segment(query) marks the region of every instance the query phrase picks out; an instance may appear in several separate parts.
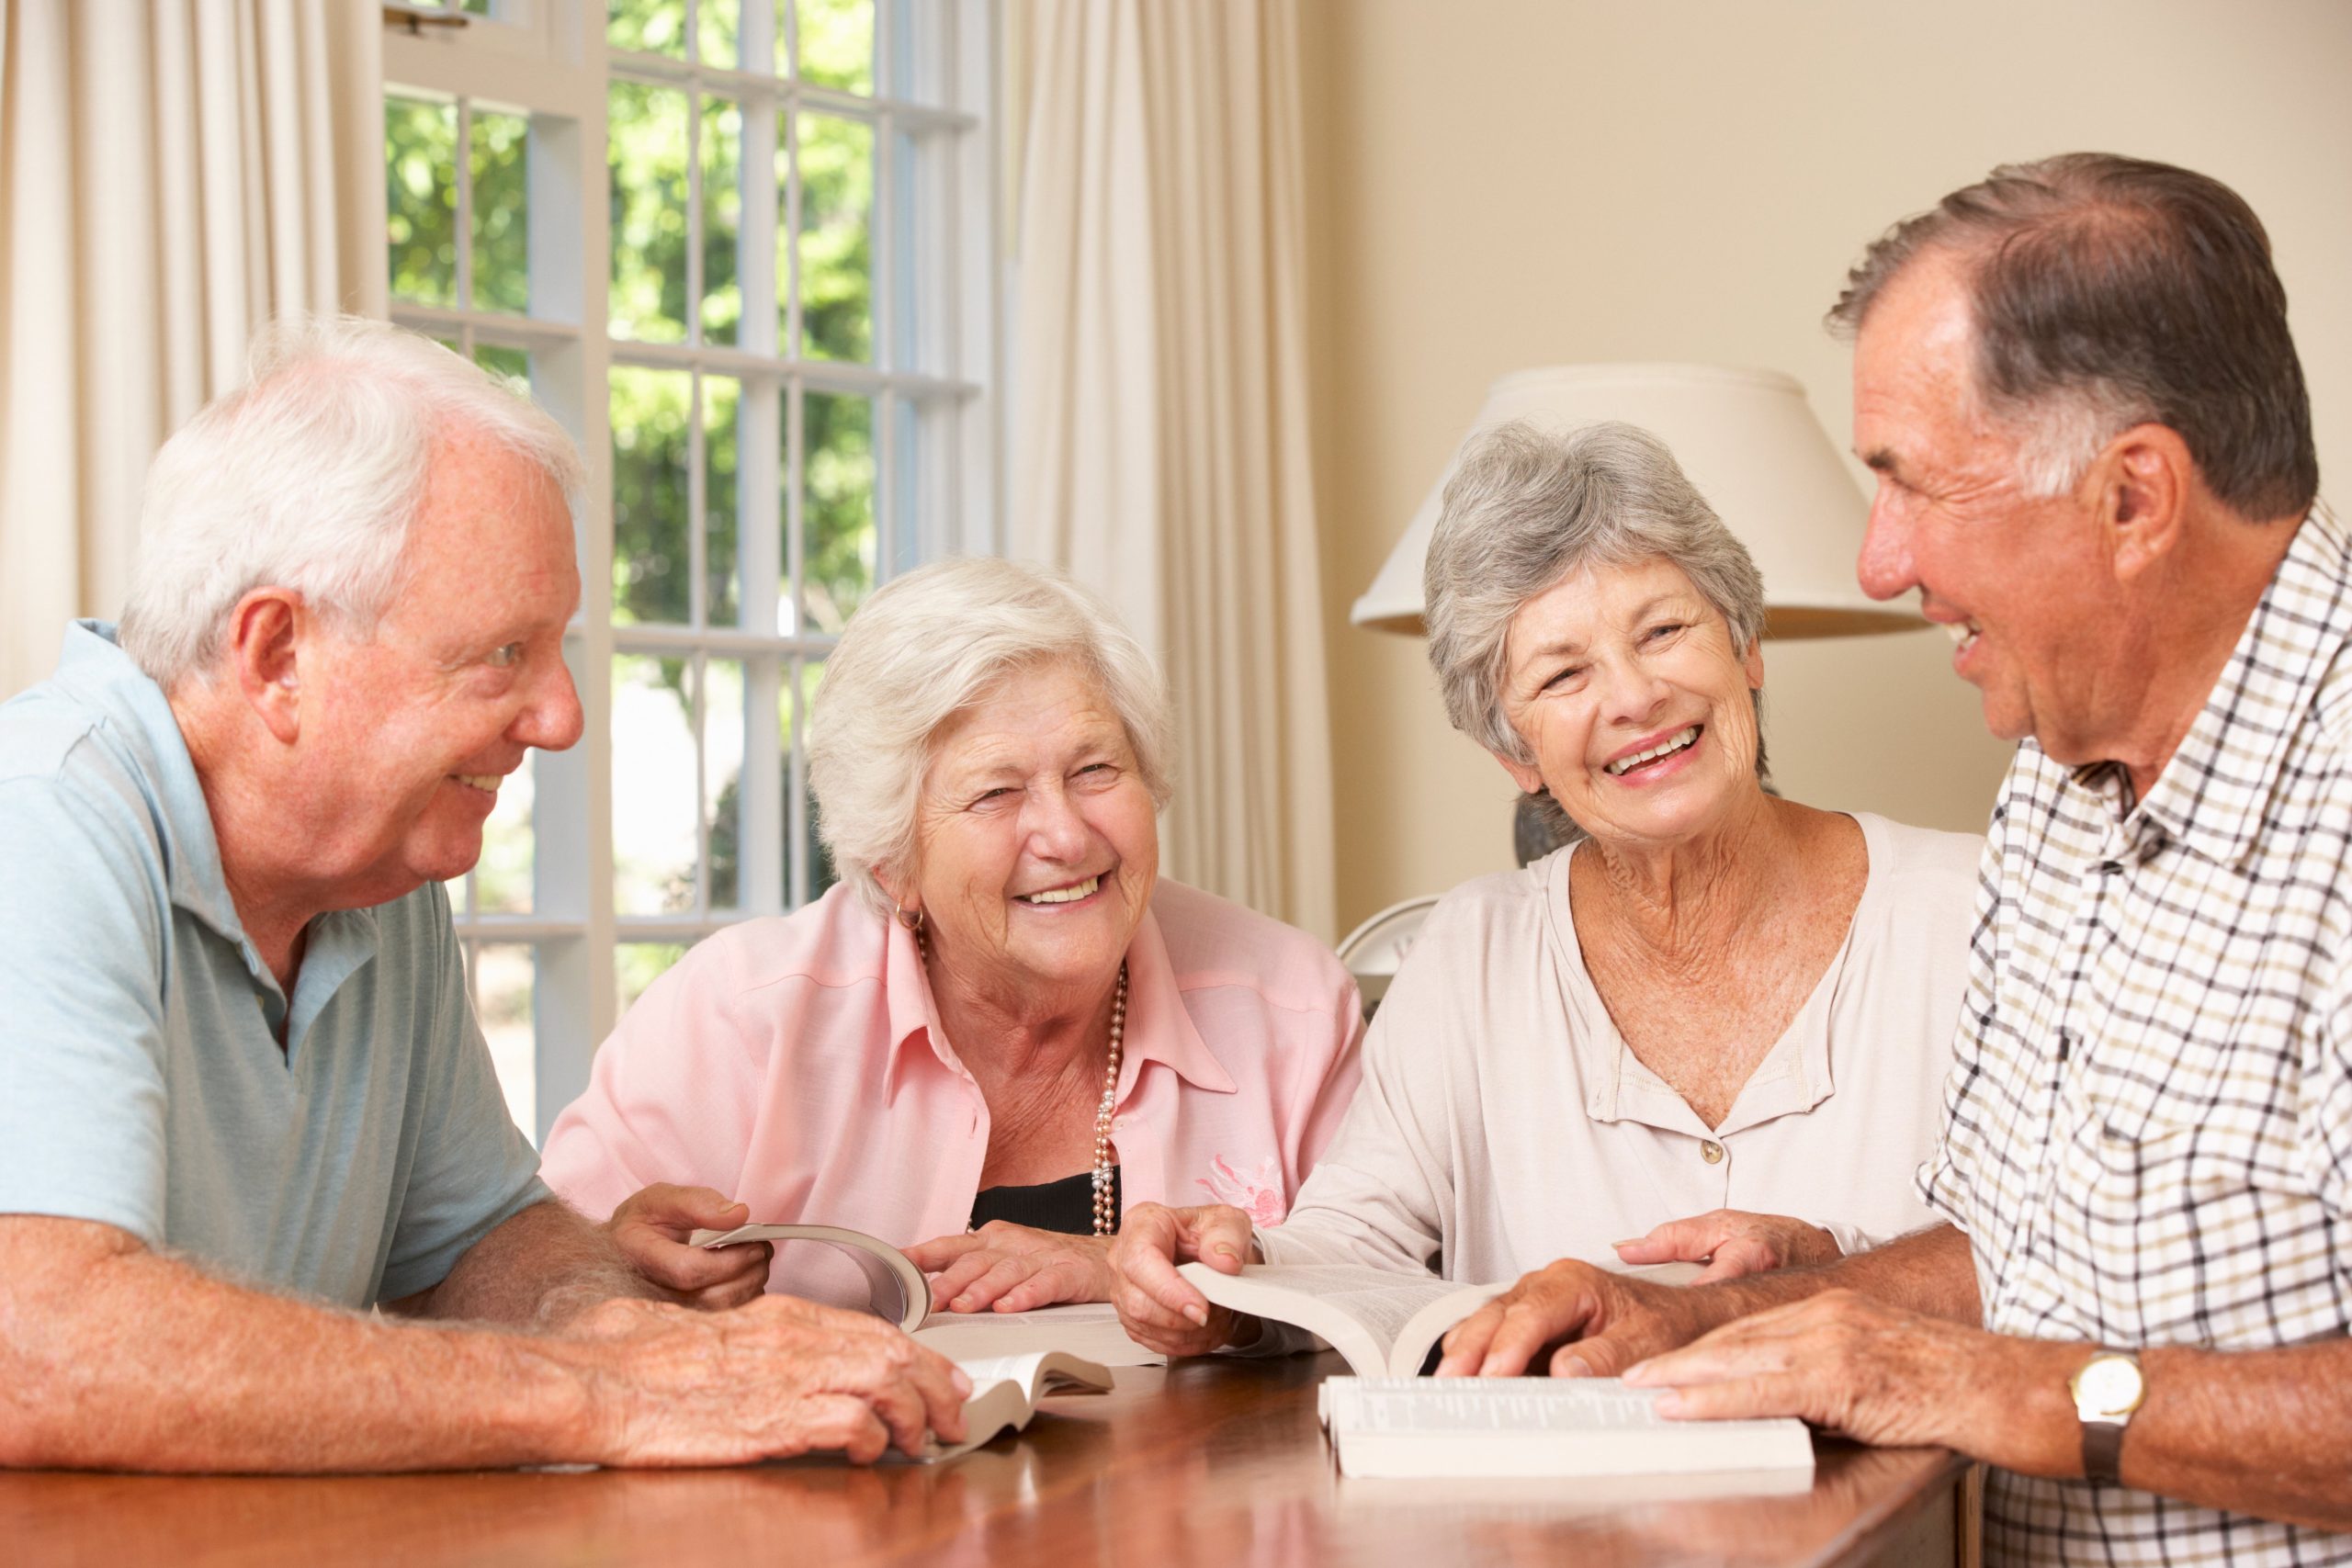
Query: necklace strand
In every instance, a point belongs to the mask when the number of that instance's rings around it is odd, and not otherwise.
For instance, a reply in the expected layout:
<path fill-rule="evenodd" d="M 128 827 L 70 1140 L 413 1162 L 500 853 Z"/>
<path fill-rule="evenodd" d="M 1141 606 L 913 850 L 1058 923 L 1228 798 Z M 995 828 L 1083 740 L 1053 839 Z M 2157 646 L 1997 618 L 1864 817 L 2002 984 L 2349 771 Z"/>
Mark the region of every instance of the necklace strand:
<path fill-rule="evenodd" d="M 1114 1001 L 1104 1078 L 1095 1122 L 1091 1178 L 1092 1207 L 1092 1234 L 1099 1236 L 1114 1234 L 1114 1168 L 1111 1156 L 1116 1088 L 1122 1062 L 1125 1018 L 1127 1005 L 1129 979 L 1127 965 L 1121 962 Z M 919 922 L 912 927 L 920 956 L 927 963 L 928 950 L 926 937 Z"/>

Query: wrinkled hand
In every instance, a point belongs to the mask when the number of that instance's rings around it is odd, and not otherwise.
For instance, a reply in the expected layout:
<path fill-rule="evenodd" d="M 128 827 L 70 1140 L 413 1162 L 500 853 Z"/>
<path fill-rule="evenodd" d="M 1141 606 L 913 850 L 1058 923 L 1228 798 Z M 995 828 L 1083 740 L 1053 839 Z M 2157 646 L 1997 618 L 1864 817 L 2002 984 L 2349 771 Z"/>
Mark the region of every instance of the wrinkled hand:
<path fill-rule="evenodd" d="M 1241 1209 L 1227 1205 L 1173 1208 L 1146 1202 L 1126 1213 L 1110 1255 L 1114 1280 L 1110 1295 L 1128 1337 L 1171 1358 L 1209 1353 L 1227 1345 L 1253 1341 L 1259 1330 L 1256 1322 L 1212 1304 L 1175 1271 L 1177 1263 L 1198 1260 L 1225 1274 L 1238 1274 L 1246 1262 L 1256 1260 L 1251 1221 Z"/>
<path fill-rule="evenodd" d="M 729 1230 L 749 1222 L 750 1209 L 710 1189 L 655 1183 L 629 1197 L 615 1212 L 605 1226 L 616 1246 L 642 1277 L 674 1293 L 682 1303 L 708 1311 L 735 1307 L 758 1298 L 766 1288 L 774 1247 L 765 1242 L 741 1244 L 714 1250 L 688 1246 L 685 1238 L 695 1229 Z"/>
<path fill-rule="evenodd" d="M 1523 1276 L 1512 1288 L 1456 1325 L 1446 1336 L 1438 1376 L 1611 1376 L 1645 1357 L 1684 1344 L 1711 1325 L 1686 1289 L 1632 1279 L 1585 1263 L 1563 1259 Z M 1556 1347 L 1544 1371 L 1531 1371 L 1547 1348 Z"/>
<path fill-rule="evenodd" d="M 906 1255 L 932 1279 L 933 1300 L 952 1312 L 1020 1312 L 1056 1303 L 1108 1300 L 1113 1281 L 1110 1238 L 1053 1232 L 992 1220 L 976 1232 L 941 1236 L 908 1248 Z"/>
<path fill-rule="evenodd" d="M 585 1459 L 614 1466 L 685 1466 L 741 1463 L 816 1450 L 842 1450 L 855 1462 L 871 1462 L 892 1444 L 911 1455 L 923 1450 L 927 1432 L 952 1442 L 965 1436 L 963 1404 L 970 1381 L 950 1362 L 877 1318 L 783 1296 L 763 1296 L 739 1310 L 704 1313 L 662 1303 L 616 1298 L 582 1314 L 564 1336 L 546 1342 L 587 1371 L 590 1395 Z"/>
<path fill-rule="evenodd" d="M 1897 1308 L 1850 1291 L 1838 1289 L 1733 1321 L 1678 1350 L 1657 1356 L 1626 1371 L 1627 1383 L 1674 1390 L 1659 1401 L 1660 1413 L 1688 1419 L 1792 1416 L 1866 1443 L 1889 1447 L 1948 1442 L 1972 1401 L 1999 1383 L 1994 1359 L 2016 1341 Z"/>
<path fill-rule="evenodd" d="M 1707 1265 L 1690 1283 L 1700 1283 L 1784 1268 L 1821 1265 L 1836 1261 L 1843 1253 L 1829 1231 L 1792 1217 L 1721 1209 L 1660 1224 L 1641 1238 L 1614 1245 L 1619 1257 L 1630 1265 L 1654 1265 L 1679 1261 L 1700 1262 Z"/>

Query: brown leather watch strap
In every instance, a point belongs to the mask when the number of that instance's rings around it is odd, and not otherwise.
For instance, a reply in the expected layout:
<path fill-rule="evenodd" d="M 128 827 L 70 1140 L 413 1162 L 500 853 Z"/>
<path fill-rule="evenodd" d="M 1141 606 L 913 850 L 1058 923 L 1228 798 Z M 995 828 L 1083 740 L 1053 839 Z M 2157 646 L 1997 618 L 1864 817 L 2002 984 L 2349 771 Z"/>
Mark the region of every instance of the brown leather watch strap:
<path fill-rule="evenodd" d="M 2120 1422 L 2086 1420 L 2082 1422 L 2082 1458 L 2086 1478 L 2094 1484 L 2120 1485 L 2120 1458 L 2125 1426 Z"/>

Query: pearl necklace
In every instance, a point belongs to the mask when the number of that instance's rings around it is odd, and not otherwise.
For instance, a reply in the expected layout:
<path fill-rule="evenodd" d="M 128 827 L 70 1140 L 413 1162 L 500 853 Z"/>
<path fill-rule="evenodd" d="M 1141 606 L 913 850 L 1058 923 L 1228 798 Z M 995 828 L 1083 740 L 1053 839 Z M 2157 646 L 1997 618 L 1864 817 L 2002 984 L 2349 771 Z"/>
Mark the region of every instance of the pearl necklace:
<path fill-rule="evenodd" d="M 1114 1168 L 1111 1156 L 1116 1088 L 1122 1061 L 1125 1017 L 1127 1004 L 1129 979 L 1127 965 L 1123 961 L 1119 971 L 1110 1027 L 1106 1068 L 1096 1118 L 1091 1178 L 1092 1203 L 1092 1234 L 1099 1236 L 1114 1234 Z M 919 915 L 910 924 L 901 916 L 916 937 L 919 955 L 927 963 L 927 943 Z"/>

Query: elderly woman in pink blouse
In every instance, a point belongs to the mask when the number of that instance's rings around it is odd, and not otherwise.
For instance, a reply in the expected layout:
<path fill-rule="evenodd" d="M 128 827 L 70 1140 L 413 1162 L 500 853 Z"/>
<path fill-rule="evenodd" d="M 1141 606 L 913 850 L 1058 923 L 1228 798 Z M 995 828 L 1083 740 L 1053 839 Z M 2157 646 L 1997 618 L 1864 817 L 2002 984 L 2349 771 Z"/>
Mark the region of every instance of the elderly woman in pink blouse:
<path fill-rule="evenodd" d="M 1272 1224 L 1332 1134 L 1355 1081 L 1362 1010 L 1352 980 L 1319 942 L 1267 918 L 1159 876 L 1156 815 L 1170 795 L 1168 704 L 1148 656 L 1089 597 L 1060 575 L 992 559 L 958 559 L 909 572 L 868 599 L 831 656 L 809 720 L 809 778 L 839 885 L 799 912 L 734 926 L 699 944 L 648 990 L 597 1054 L 590 1089 L 554 1123 L 543 1160 L 554 1190 L 613 1228 L 648 1271 L 720 1306 L 766 1289 L 821 1295 L 823 1261 L 733 1247 L 734 1258 L 685 1253 L 685 1230 L 756 1221 L 846 1225 L 906 1247 L 951 1309 L 1011 1311 L 1109 1296 L 1108 1241 L 1126 1203 L 1234 1203 Z"/>

